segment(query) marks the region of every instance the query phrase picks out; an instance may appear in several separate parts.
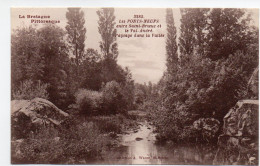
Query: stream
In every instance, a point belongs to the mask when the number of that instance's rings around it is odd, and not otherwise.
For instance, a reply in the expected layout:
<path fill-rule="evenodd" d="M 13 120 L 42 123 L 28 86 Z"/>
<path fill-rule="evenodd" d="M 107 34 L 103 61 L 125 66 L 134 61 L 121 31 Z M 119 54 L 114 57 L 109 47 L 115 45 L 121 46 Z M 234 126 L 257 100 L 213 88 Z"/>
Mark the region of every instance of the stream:
<path fill-rule="evenodd" d="M 212 164 L 213 159 L 215 154 L 215 148 L 209 145 L 177 145 L 171 146 L 167 145 L 158 145 L 155 143 L 156 139 L 155 135 L 153 132 L 154 129 L 153 126 L 149 125 L 147 121 L 145 121 L 140 123 L 140 127 L 138 130 L 129 132 L 127 134 L 123 134 L 119 136 L 120 146 L 113 149 L 102 154 L 103 159 L 95 162 L 92 164 L 198 164 L 196 165 L 203 164 Z"/>

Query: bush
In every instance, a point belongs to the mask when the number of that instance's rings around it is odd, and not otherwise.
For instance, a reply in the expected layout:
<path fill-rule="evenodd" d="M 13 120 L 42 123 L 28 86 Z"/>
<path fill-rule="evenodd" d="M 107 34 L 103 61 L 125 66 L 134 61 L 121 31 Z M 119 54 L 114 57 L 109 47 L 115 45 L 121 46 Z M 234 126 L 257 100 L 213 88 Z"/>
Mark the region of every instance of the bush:
<path fill-rule="evenodd" d="M 91 121 L 92 121 L 97 124 L 97 125 L 99 129 L 102 133 L 110 133 L 108 132 L 120 133 L 122 130 L 123 118 L 119 118 L 119 116 L 112 115 L 114 116 L 103 116 L 91 117 Z"/>
<path fill-rule="evenodd" d="M 129 103 L 127 102 L 127 98 L 120 84 L 119 85 L 116 81 L 112 81 L 107 83 L 106 83 L 101 90 L 101 92 L 84 89 L 79 89 L 75 94 L 75 104 L 70 106 L 72 109 L 77 110 L 81 113 L 86 114 L 106 114 L 110 114 L 125 113 L 129 106 Z"/>
<path fill-rule="evenodd" d="M 213 118 L 201 118 L 193 122 L 193 128 L 198 134 L 197 139 L 199 136 L 199 140 L 202 142 L 210 142 L 214 140 L 215 142 L 217 139 L 217 134 L 219 131 L 220 126 L 220 122 L 217 120 Z"/>
<path fill-rule="evenodd" d="M 35 132 L 37 128 L 37 126 L 35 124 L 31 123 L 31 118 L 22 113 L 21 112 L 18 116 L 14 117 L 12 115 L 11 120 L 11 138 L 18 139 L 28 138 L 30 132 Z"/>
<path fill-rule="evenodd" d="M 137 129 L 139 126 L 137 122 L 137 118 L 135 116 L 131 115 L 115 114 L 117 115 L 101 116 L 90 117 L 86 120 L 89 121 L 91 121 L 98 126 L 98 129 L 103 133 L 107 133 L 114 134 L 122 133 L 123 131 L 127 131 L 130 129 Z"/>
<path fill-rule="evenodd" d="M 155 114 L 151 117 L 153 122 L 156 127 L 157 137 L 157 141 L 161 143 L 165 142 L 169 140 L 175 142 L 183 142 L 181 143 L 190 142 L 194 142 L 195 140 L 196 135 L 192 129 L 191 127 L 192 117 L 185 109 L 186 108 L 178 108 L 174 110 L 168 110 L 163 107 L 159 107 L 157 111 L 153 113 Z"/>
<path fill-rule="evenodd" d="M 30 134 L 29 138 L 22 140 L 13 141 L 11 146 L 12 162 L 14 164 L 18 163 L 21 164 L 80 164 L 84 163 L 85 164 L 90 160 L 96 159 L 101 157 L 101 153 L 103 149 L 107 143 L 107 139 L 102 135 L 100 133 L 99 129 L 95 126 L 93 122 L 86 122 L 81 124 L 73 124 L 70 128 L 58 130 L 53 128 L 44 128 L 36 134 Z"/>
<path fill-rule="evenodd" d="M 101 105 L 102 93 L 95 91 L 88 90 L 84 89 L 80 89 L 76 92 L 75 97 L 76 107 L 79 111 L 80 113 L 87 114 L 91 114 L 100 110 Z"/>
<path fill-rule="evenodd" d="M 102 110 L 103 110 L 105 114 L 110 114 L 123 113 L 126 111 L 127 103 L 125 100 L 124 95 L 123 96 L 122 90 L 119 84 L 115 81 L 113 81 L 106 83 L 106 84 L 102 89 L 103 96 L 102 101 Z"/>
<path fill-rule="evenodd" d="M 31 80 L 26 80 L 22 82 L 21 82 L 20 86 L 16 89 L 13 91 L 12 95 L 12 99 L 17 100 L 30 100 L 37 97 L 47 99 L 49 98 L 49 95 L 47 91 L 48 84 L 42 83 L 40 80 L 35 83 Z"/>

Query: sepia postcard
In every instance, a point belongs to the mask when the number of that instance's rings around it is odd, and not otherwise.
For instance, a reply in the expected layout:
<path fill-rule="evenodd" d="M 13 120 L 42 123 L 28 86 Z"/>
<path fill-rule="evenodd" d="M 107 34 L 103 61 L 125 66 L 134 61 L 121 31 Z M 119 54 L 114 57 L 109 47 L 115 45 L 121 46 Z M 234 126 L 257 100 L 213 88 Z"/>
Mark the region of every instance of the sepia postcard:
<path fill-rule="evenodd" d="M 130 165 L 134 164 L 165 165 L 259 165 L 259 159 L 259 112 L 258 90 L 259 24 L 259 9 L 249 8 L 112 8 L 64 7 L 60 8 L 46 7 L 20 8 L 14 7 L 10 9 L 11 17 L 11 164 L 103 164 Z"/>

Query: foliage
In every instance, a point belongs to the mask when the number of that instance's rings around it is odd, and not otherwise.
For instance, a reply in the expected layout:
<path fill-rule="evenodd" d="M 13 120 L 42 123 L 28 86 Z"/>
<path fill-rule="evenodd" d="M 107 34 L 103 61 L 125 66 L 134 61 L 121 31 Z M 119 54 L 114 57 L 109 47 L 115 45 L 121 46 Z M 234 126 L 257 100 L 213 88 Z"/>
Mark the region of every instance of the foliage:
<path fill-rule="evenodd" d="M 84 12 L 80 9 L 82 8 L 68 8 L 68 11 L 66 12 L 67 24 L 65 28 L 67 33 L 67 39 L 68 45 L 67 47 L 71 55 L 67 67 L 68 78 L 66 82 L 68 89 L 68 100 L 69 104 L 65 104 L 68 105 L 74 102 L 75 98 L 74 97 L 75 92 L 80 88 L 84 88 L 84 86 L 82 86 L 82 81 L 83 83 L 85 74 L 81 74 L 85 71 L 82 69 L 85 52 L 85 46 L 86 32 L 85 23 Z"/>
<path fill-rule="evenodd" d="M 66 80 L 67 78 L 67 73 L 66 69 L 68 65 L 68 61 L 67 46 L 65 43 L 64 38 L 65 33 L 62 29 L 54 25 L 46 25 L 38 29 L 31 27 L 24 28 L 18 29 L 13 33 L 12 38 L 12 54 L 11 58 L 12 68 L 12 92 L 22 91 L 18 87 L 25 81 L 30 80 L 35 83 L 40 80 L 42 84 L 48 84 L 47 91 L 49 99 L 59 107 L 66 105 L 67 100 L 68 96 Z M 30 98 L 38 97 L 37 95 Z"/>
<path fill-rule="evenodd" d="M 48 91 L 50 100 L 56 105 L 61 108 L 65 108 L 66 105 L 67 107 L 68 97 L 68 87 L 66 83 L 67 82 L 68 74 L 67 68 L 69 59 L 68 56 L 68 51 L 66 42 L 64 39 L 65 33 L 62 29 L 57 26 L 53 25 L 46 25 L 38 30 L 39 35 L 42 38 L 40 50 L 44 57 L 45 66 L 44 68 L 43 81 L 49 84 Z"/>
<path fill-rule="evenodd" d="M 80 113 L 89 114 L 111 114 L 124 113 L 129 109 L 132 107 L 133 99 L 133 84 L 129 83 L 125 85 L 121 85 L 115 81 L 111 81 L 111 82 L 106 83 L 103 88 L 99 91 L 95 91 L 84 89 L 79 89 L 75 94 L 75 103 L 74 109 L 77 109 Z"/>
<path fill-rule="evenodd" d="M 130 69 L 126 67 L 124 71 L 124 75 L 125 81 L 121 86 L 123 96 L 123 100 L 127 101 L 125 106 L 126 110 L 130 110 L 134 108 L 134 94 L 135 96 L 134 91 L 135 91 L 134 80 L 132 79 L 132 75 Z"/>
<path fill-rule="evenodd" d="M 116 61 L 110 58 L 106 58 L 101 61 L 101 67 L 102 65 L 101 74 L 102 82 L 107 83 L 111 81 L 115 81 L 119 83 L 125 83 L 126 81 L 125 72 L 123 68 L 122 67 L 118 65 Z"/>
<path fill-rule="evenodd" d="M 96 126 L 91 122 L 86 122 L 79 124 L 71 124 L 71 127 L 68 129 L 63 129 L 59 130 L 52 128 L 42 128 L 41 131 L 36 134 L 30 134 L 29 138 L 25 139 L 20 143 L 12 142 L 12 163 L 35 164 L 39 163 L 42 164 L 65 164 L 63 163 L 72 164 L 78 164 L 81 162 L 85 163 L 92 159 L 99 158 L 102 151 L 107 143 L 107 142 L 104 136 L 100 134 L 100 132 Z M 19 153 L 15 152 L 19 151 Z"/>
<path fill-rule="evenodd" d="M 177 67 L 178 56 L 177 51 L 178 49 L 176 40 L 177 34 L 176 28 L 174 24 L 174 21 L 172 9 L 166 9 L 166 14 L 167 32 L 166 48 L 167 56 L 166 64 L 168 72 L 172 72 L 173 69 Z"/>
<path fill-rule="evenodd" d="M 100 48 L 103 55 L 105 59 L 110 58 L 116 60 L 118 55 L 118 46 L 116 42 L 116 35 L 117 31 L 115 28 L 115 23 L 116 25 L 114 13 L 114 8 L 103 8 L 99 10 L 98 9 L 97 14 L 99 18 L 98 25 L 99 25 L 98 30 L 101 36 L 102 40 L 100 43 Z"/>
<path fill-rule="evenodd" d="M 122 131 L 123 118 L 124 119 L 126 118 L 124 117 L 120 117 L 120 115 L 112 115 L 108 116 L 100 116 L 92 117 L 88 120 L 92 121 L 97 124 L 97 125 L 99 129 L 102 133 L 111 133 L 109 132 L 117 133 L 121 133 Z"/>
<path fill-rule="evenodd" d="M 16 90 L 14 89 L 22 82 L 26 80 L 30 80 L 34 81 L 38 80 L 42 80 L 44 72 L 45 63 L 44 62 L 44 57 L 40 50 L 41 46 L 41 40 L 42 40 L 38 33 L 36 29 L 30 26 L 30 27 L 25 28 L 21 28 L 14 31 L 11 37 L 11 76 L 12 90 Z"/>
<path fill-rule="evenodd" d="M 88 90 L 84 89 L 80 89 L 75 93 L 75 97 L 76 107 L 79 111 L 80 113 L 85 114 L 94 114 L 92 113 L 96 112 L 100 111 L 101 107 L 102 97 L 102 93 L 95 91 Z"/>
<path fill-rule="evenodd" d="M 181 9 L 181 32 L 179 40 L 179 45 L 180 49 L 181 57 L 186 56 L 185 58 L 188 59 L 193 55 L 206 56 L 213 60 L 218 60 L 223 57 L 227 58 L 230 54 L 234 54 L 238 50 L 244 50 L 251 44 L 255 37 L 251 36 L 252 32 L 250 25 L 250 15 L 247 14 L 245 9 L 235 9 L 227 8 L 223 9 L 219 8 L 211 9 L 204 9 Z"/>
<path fill-rule="evenodd" d="M 169 98 L 166 97 L 165 103 L 168 108 L 172 110 L 176 110 L 175 115 L 183 111 L 178 109 L 184 107 L 190 118 L 196 119 L 200 117 L 211 117 L 215 118 L 221 122 L 223 118 L 230 108 L 242 97 L 241 92 L 245 90 L 247 86 L 247 82 L 250 75 L 257 64 L 255 61 L 256 57 L 252 55 L 247 54 L 245 55 L 239 52 L 234 55 L 230 56 L 227 60 L 220 61 L 216 63 L 211 61 L 200 60 L 196 62 L 189 68 L 184 69 L 181 71 L 183 78 L 179 78 L 179 80 L 188 80 L 189 84 L 184 84 L 184 87 L 177 88 L 177 95 L 173 95 L 173 98 L 169 96 Z M 189 125 L 189 119 L 181 118 L 185 125 Z M 193 75 L 184 75 L 189 73 Z M 177 83 L 181 85 L 183 83 Z M 179 101 L 179 104 L 175 103 Z M 178 106 L 180 103 L 181 107 Z M 171 88 L 173 86 L 170 84 Z"/>
<path fill-rule="evenodd" d="M 102 112 L 103 110 L 105 114 L 109 114 L 122 113 L 125 111 L 126 107 L 126 101 L 124 98 L 122 91 L 122 89 L 119 84 L 115 81 L 113 81 L 106 83 L 106 84 L 102 89 L 103 96 L 102 99 Z"/>
<path fill-rule="evenodd" d="M 249 27 L 250 23 L 250 18 L 247 14 L 245 9 L 238 9 L 228 8 L 222 9 L 212 9 L 208 17 L 210 21 L 210 25 L 208 28 L 207 56 L 213 60 L 217 60 L 223 57 L 227 58 L 230 54 L 234 54 L 238 50 L 244 51 L 252 42 L 251 32 L 251 28 Z"/>
<path fill-rule="evenodd" d="M 151 98 L 143 97 L 142 101 L 144 109 L 149 109 L 149 117 L 153 122 L 156 127 L 158 141 L 164 141 L 171 140 L 177 142 L 191 142 L 197 140 L 209 142 L 216 142 L 217 130 L 213 135 L 208 132 L 205 133 L 194 126 L 194 122 L 198 122 L 199 119 L 214 119 L 223 123 L 223 118 L 231 107 L 233 107 L 238 100 L 242 98 L 247 98 L 247 84 L 251 74 L 257 66 L 258 60 L 258 34 L 255 28 L 249 27 L 249 23 L 250 19 L 245 17 L 246 15 L 245 11 L 241 9 L 181 9 L 181 32 L 179 45 L 181 54 L 178 66 L 175 70 L 169 70 L 169 67 L 177 65 L 167 58 L 167 69 L 157 86 L 155 96 Z M 220 28 L 221 32 L 213 30 L 215 28 Z M 213 45 L 218 49 L 211 49 Z M 140 88 L 137 94 L 140 95 Z M 168 33 L 172 32 L 169 28 Z M 201 134 L 205 135 L 202 139 Z M 224 21 L 230 19 L 232 21 Z M 227 50 L 226 46 L 230 47 Z M 219 25 L 220 22 L 224 24 Z M 243 46 L 239 45 L 243 43 Z"/>
<path fill-rule="evenodd" d="M 31 131 L 34 132 L 36 131 L 37 127 L 33 123 L 29 123 L 31 122 L 30 117 L 26 116 L 26 115 L 22 113 L 15 117 L 11 116 L 11 138 L 14 139 L 21 139 L 28 138 Z"/>
<path fill-rule="evenodd" d="M 258 58 L 256 53 L 248 54 L 244 54 L 241 52 L 237 52 L 236 54 L 232 55 L 227 59 L 222 59 L 222 61 L 215 62 L 208 59 L 193 59 L 177 71 L 174 76 L 168 74 L 162 88 L 163 93 L 160 96 L 160 100 L 161 106 L 155 99 L 152 103 L 154 110 L 150 116 L 153 120 L 155 125 L 157 126 L 158 138 L 160 140 L 165 140 L 169 139 L 175 141 L 188 141 L 200 139 L 200 135 L 193 127 L 193 122 L 200 118 L 214 118 L 222 122 L 223 118 L 230 108 L 240 99 L 246 96 L 245 92 L 250 75 L 258 63 L 254 60 Z"/>
<path fill-rule="evenodd" d="M 37 97 L 47 99 L 49 98 L 49 95 L 47 91 L 48 84 L 45 84 L 40 81 L 40 80 L 34 83 L 32 80 L 26 80 L 22 82 L 21 82 L 20 86 L 13 91 L 12 94 L 12 99 L 17 100 L 30 100 Z"/>
<path fill-rule="evenodd" d="M 66 27 L 66 28 L 68 35 L 68 41 L 70 44 L 72 48 L 72 52 L 74 56 L 75 54 L 75 60 L 77 68 L 78 69 L 80 64 L 82 60 L 82 56 L 84 55 L 85 41 L 86 35 L 85 37 L 86 32 L 86 28 L 84 27 L 85 21 L 84 16 L 84 12 L 79 8 L 68 8 L 68 10 L 66 14 L 66 17 L 68 21 Z M 79 73 L 78 74 L 79 71 L 77 69 L 77 77 Z"/>
<path fill-rule="evenodd" d="M 204 54 L 206 38 L 207 20 L 208 20 L 207 16 L 209 9 L 205 8 L 204 9 L 194 8 L 185 8 L 180 10 L 181 12 L 181 24 L 179 41 L 179 45 L 181 57 L 186 56 L 191 56 L 194 52 L 195 50 L 198 54 L 202 55 Z M 185 57 L 188 58 L 190 57 Z"/>
<path fill-rule="evenodd" d="M 59 126 L 54 128 L 37 128 L 29 123 L 27 117 L 19 116 L 20 119 L 12 119 L 12 162 L 16 163 L 67 164 L 78 164 L 87 163 L 87 160 L 99 158 L 101 153 L 110 141 L 107 137 L 114 136 L 130 126 L 137 126 L 136 122 L 118 113 L 126 114 L 129 109 L 133 108 L 134 96 L 134 82 L 130 70 L 117 64 L 118 48 L 115 35 L 116 31 L 114 27 L 115 23 L 114 9 L 107 8 L 101 9 L 97 12 L 99 19 L 99 30 L 102 40 L 100 44 L 101 53 L 91 48 L 85 49 L 85 39 L 86 31 L 83 11 L 79 8 L 68 8 L 66 15 L 67 20 L 66 31 L 55 25 L 45 25 L 38 27 L 31 27 L 19 28 L 12 33 L 12 41 L 11 45 L 12 53 L 11 59 L 12 69 L 12 99 L 32 99 L 36 97 L 48 99 L 60 108 L 66 111 L 67 107 L 74 103 L 74 109 L 82 114 L 80 115 L 73 115 Z M 115 114 L 117 115 L 102 116 L 99 114 Z M 84 120 L 79 119 L 83 116 Z"/>
<path fill-rule="evenodd" d="M 91 48 L 88 48 L 84 56 L 83 61 L 81 66 L 81 70 L 83 77 L 81 88 L 84 88 L 93 90 L 97 91 L 101 89 L 102 82 L 103 80 L 101 72 L 103 67 L 102 66 L 101 60 L 102 60 L 101 56 L 98 52 L 98 51 Z"/>
<path fill-rule="evenodd" d="M 12 163 L 15 164 L 19 163 L 22 164 L 85 164 L 93 160 L 101 158 L 101 153 L 105 150 L 110 147 L 116 135 L 127 129 L 139 126 L 136 122 L 128 117 L 121 114 L 116 115 L 102 116 L 84 116 L 80 115 L 72 116 L 64 121 L 58 128 L 47 127 L 43 127 L 36 131 L 27 134 L 22 137 L 12 137 L 11 150 Z M 17 130 L 12 126 L 12 131 Z M 25 131 L 25 126 L 22 127 Z"/>
<path fill-rule="evenodd" d="M 195 129 L 198 134 L 198 135 L 196 139 L 199 139 L 200 142 L 209 142 L 215 139 L 214 141 L 218 138 L 216 137 L 219 130 L 220 124 L 221 123 L 217 120 L 213 118 L 202 118 L 195 121 L 194 121 L 193 125 L 194 131 Z"/>

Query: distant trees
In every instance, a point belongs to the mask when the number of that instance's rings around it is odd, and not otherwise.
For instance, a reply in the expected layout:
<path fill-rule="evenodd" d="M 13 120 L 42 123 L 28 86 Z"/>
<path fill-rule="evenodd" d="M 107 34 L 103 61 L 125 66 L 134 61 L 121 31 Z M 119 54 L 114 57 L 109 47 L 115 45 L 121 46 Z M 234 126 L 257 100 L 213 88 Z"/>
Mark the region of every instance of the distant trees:
<path fill-rule="evenodd" d="M 153 107 L 158 107 L 157 99 L 161 98 L 160 97 L 158 93 L 158 85 L 154 84 L 152 84 L 149 80 L 148 84 L 144 83 L 144 84 L 135 83 L 135 92 L 134 90 L 135 96 L 134 100 L 135 108 L 137 109 L 145 111 L 148 113 L 154 111 L 154 108 L 150 108 Z"/>

